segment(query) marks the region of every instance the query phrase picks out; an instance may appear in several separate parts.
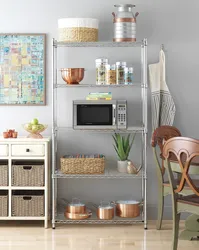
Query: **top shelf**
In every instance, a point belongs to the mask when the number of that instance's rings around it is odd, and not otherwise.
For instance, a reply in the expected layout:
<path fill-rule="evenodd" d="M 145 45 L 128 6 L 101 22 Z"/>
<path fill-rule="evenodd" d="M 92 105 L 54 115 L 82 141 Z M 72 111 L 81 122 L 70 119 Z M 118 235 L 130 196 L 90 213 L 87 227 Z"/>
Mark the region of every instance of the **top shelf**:
<path fill-rule="evenodd" d="M 140 47 L 146 45 L 146 40 L 135 42 L 106 42 L 101 41 L 103 42 L 59 42 L 55 40 L 53 40 L 53 46 L 58 47 Z"/>

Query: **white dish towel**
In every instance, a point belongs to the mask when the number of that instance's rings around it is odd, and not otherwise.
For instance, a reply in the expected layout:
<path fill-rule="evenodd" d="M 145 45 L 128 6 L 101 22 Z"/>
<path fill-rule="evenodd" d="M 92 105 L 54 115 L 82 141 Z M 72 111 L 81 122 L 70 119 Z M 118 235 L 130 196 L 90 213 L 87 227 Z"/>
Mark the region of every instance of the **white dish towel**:
<path fill-rule="evenodd" d="M 172 126 L 174 121 L 176 109 L 175 106 L 173 99 L 166 83 L 166 79 L 165 77 L 166 73 L 165 64 L 165 54 L 163 50 L 161 50 L 159 56 L 159 61 L 158 63 L 149 65 L 149 75 L 150 85 L 152 97 L 152 127 L 153 131 L 152 132 L 157 128 L 162 125 L 168 125 Z"/>

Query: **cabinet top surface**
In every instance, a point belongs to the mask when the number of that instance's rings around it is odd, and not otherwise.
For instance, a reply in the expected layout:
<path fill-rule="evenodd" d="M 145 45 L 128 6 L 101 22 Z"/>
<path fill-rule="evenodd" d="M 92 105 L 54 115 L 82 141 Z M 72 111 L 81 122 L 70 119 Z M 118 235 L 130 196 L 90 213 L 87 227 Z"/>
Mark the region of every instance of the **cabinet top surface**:
<path fill-rule="evenodd" d="M 33 143 L 44 142 L 48 142 L 50 141 L 50 137 L 44 137 L 41 139 L 36 139 L 24 137 L 12 138 L 6 138 L 6 139 L 2 137 L 0 137 L 0 141 L 1 143 L 4 142 L 2 143 L 17 142 L 24 142 L 31 143 L 29 142 Z"/>

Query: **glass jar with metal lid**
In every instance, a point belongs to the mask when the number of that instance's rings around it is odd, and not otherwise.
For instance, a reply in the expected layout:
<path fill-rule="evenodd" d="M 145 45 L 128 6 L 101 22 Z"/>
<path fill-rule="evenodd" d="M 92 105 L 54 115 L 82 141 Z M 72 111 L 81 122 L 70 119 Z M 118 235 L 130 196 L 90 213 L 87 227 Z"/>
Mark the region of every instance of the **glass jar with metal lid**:
<path fill-rule="evenodd" d="M 106 83 L 106 67 L 108 63 L 108 59 L 104 58 L 98 58 L 100 59 L 96 59 L 96 84 L 99 85 L 105 85 Z"/>
<path fill-rule="evenodd" d="M 124 78 L 126 65 L 127 65 L 126 62 L 116 62 L 116 84 L 124 84 L 125 80 Z"/>

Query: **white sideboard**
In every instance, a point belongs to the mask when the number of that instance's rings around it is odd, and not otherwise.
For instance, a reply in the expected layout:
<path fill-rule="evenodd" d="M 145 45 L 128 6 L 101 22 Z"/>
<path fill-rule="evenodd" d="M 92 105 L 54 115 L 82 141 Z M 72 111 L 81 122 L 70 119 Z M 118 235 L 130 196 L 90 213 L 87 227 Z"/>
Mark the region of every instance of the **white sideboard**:
<path fill-rule="evenodd" d="M 44 221 L 45 228 L 49 227 L 48 226 L 49 212 L 49 187 L 50 183 L 49 179 L 50 171 L 50 163 L 49 159 L 50 153 L 49 151 L 50 147 L 50 137 L 45 137 L 42 139 L 35 139 L 20 137 L 16 139 L 12 138 L 6 139 L 0 137 L 0 163 L 3 162 L 8 165 L 8 180 L 6 186 L 0 186 L 0 192 L 5 191 L 8 195 L 8 201 L 7 206 L 8 210 L 7 212 L 7 216 L 0 216 L 0 220 L 40 220 Z M 13 216 L 13 210 L 12 212 L 13 204 L 13 194 L 17 192 L 21 192 L 21 194 L 31 192 L 35 193 L 40 191 L 43 196 L 44 209 L 44 214 L 41 216 Z M 44 172 L 43 185 L 37 186 L 14 186 L 12 178 L 13 178 L 13 166 L 15 162 L 20 162 L 20 161 L 27 165 L 31 162 L 42 162 L 44 168 L 43 170 Z M 28 177 L 31 178 L 31 176 Z"/>

